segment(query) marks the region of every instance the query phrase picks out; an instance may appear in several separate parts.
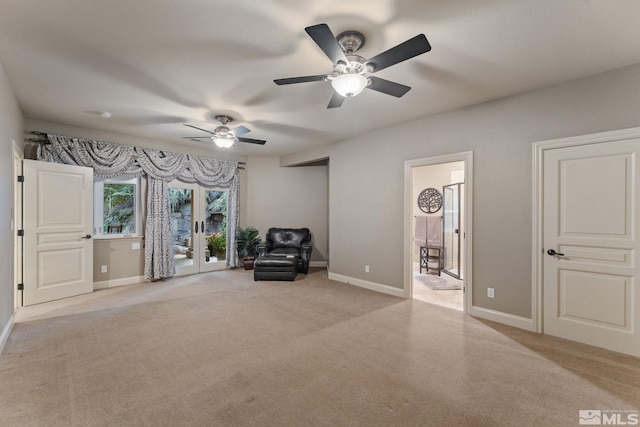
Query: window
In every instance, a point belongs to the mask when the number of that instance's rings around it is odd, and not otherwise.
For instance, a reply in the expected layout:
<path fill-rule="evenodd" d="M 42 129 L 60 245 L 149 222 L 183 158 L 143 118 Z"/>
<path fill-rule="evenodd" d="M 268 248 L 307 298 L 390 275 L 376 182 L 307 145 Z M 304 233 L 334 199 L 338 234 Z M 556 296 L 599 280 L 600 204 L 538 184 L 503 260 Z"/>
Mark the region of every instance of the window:
<path fill-rule="evenodd" d="M 94 178 L 94 233 L 96 237 L 109 237 L 139 235 L 141 230 L 140 223 L 140 179 L 112 179 Z"/>

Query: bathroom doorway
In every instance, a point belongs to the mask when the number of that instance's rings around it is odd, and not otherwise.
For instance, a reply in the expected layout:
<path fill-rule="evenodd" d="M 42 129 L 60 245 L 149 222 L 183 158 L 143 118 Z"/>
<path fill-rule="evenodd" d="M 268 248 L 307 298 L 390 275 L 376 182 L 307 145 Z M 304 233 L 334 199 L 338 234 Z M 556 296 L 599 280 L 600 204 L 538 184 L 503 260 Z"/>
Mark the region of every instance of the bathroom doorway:
<path fill-rule="evenodd" d="M 465 291 L 469 291 L 465 266 L 469 264 L 466 259 L 469 230 L 465 229 L 470 223 L 467 217 L 468 189 L 470 153 L 464 153 L 460 155 L 407 162 L 409 186 L 407 206 L 409 215 L 408 222 L 408 252 L 410 263 L 407 268 L 410 272 L 406 275 L 410 291 L 407 296 L 414 299 L 466 312 Z"/>

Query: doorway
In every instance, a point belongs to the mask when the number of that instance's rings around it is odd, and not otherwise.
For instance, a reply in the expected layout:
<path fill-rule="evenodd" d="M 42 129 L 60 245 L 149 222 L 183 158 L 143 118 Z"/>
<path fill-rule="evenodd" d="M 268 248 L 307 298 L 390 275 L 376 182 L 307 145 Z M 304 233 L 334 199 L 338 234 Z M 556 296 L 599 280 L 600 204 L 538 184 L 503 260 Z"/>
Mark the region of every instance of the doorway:
<path fill-rule="evenodd" d="M 23 227 L 22 223 L 23 201 L 22 185 L 17 178 L 14 182 L 13 201 L 13 206 L 11 218 L 11 230 L 14 236 L 13 245 L 13 279 L 15 284 L 23 284 L 22 273 L 23 275 L 23 237 L 18 235 L 17 229 L 22 231 Z M 22 162 L 25 155 L 22 150 L 16 143 L 13 139 L 13 177 L 22 176 Z M 22 295 L 23 291 L 17 287 L 14 290 L 14 309 L 17 309 L 23 305 L 22 300 Z"/>
<path fill-rule="evenodd" d="M 405 297 L 410 298 L 466 312 L 470 293 L 470 243 L 471 224 L 469 211 L 471 191 L 471 168 L 472 152 L 409 161 L 405 162 L 405 219 L 406 241 L 405 252 L 407 261 L 405 269 Z"/>
<path fill-rule="evenodd" d="M 171 226 L 174 258 L 176 267 L 176 275 L 191 274 L 224 269 L 226 265 L 226 224 L 227 194 L 226 190 L 211 188 L 206 188 L 199 185 L 173 181 L 169 186 L 169 199 L 171 211 Z"/>

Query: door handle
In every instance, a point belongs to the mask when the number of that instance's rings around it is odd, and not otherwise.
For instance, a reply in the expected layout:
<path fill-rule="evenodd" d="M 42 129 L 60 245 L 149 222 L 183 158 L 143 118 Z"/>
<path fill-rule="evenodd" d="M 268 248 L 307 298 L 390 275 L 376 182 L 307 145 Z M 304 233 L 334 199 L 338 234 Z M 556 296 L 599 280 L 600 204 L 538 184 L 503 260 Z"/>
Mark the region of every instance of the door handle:
<path fill-rule="evenodd" d="M 548 251 L 547 249 L 547 254 L 553 256 L 565 256 L 565 254 L 556 252 L 554 249 L 549 249 Z"/>
<path fill-rule="evenodd" d="M 201 221 L 201 233 L 204 233 L 205 231 L 205 226 L 204 221 Z"/>
<path fill-rule="evenodd" d="M 83 239 L 91 239 L 92 237 L 92 235 L 88 234 L 87 235 L 80 237 Z"/>
<path fill-rule="evenodd" d="M 198 223 L 196 220 L 194 230 L 195 234 L 199 233 L 198 232 Z"/>

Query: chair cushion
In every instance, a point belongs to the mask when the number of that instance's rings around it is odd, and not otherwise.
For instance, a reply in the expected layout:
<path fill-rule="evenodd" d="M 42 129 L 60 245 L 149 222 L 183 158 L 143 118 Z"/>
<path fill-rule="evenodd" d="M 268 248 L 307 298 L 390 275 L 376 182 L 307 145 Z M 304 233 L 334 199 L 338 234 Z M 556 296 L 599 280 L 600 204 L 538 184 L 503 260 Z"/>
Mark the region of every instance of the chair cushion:
<path fill-rule="evenodd" d="M 269 253 L 270 256 L 283 256 L 292 255 L 299 256 L 300 252 L 299 248 L 280 247 L 272 250 Z"/>

